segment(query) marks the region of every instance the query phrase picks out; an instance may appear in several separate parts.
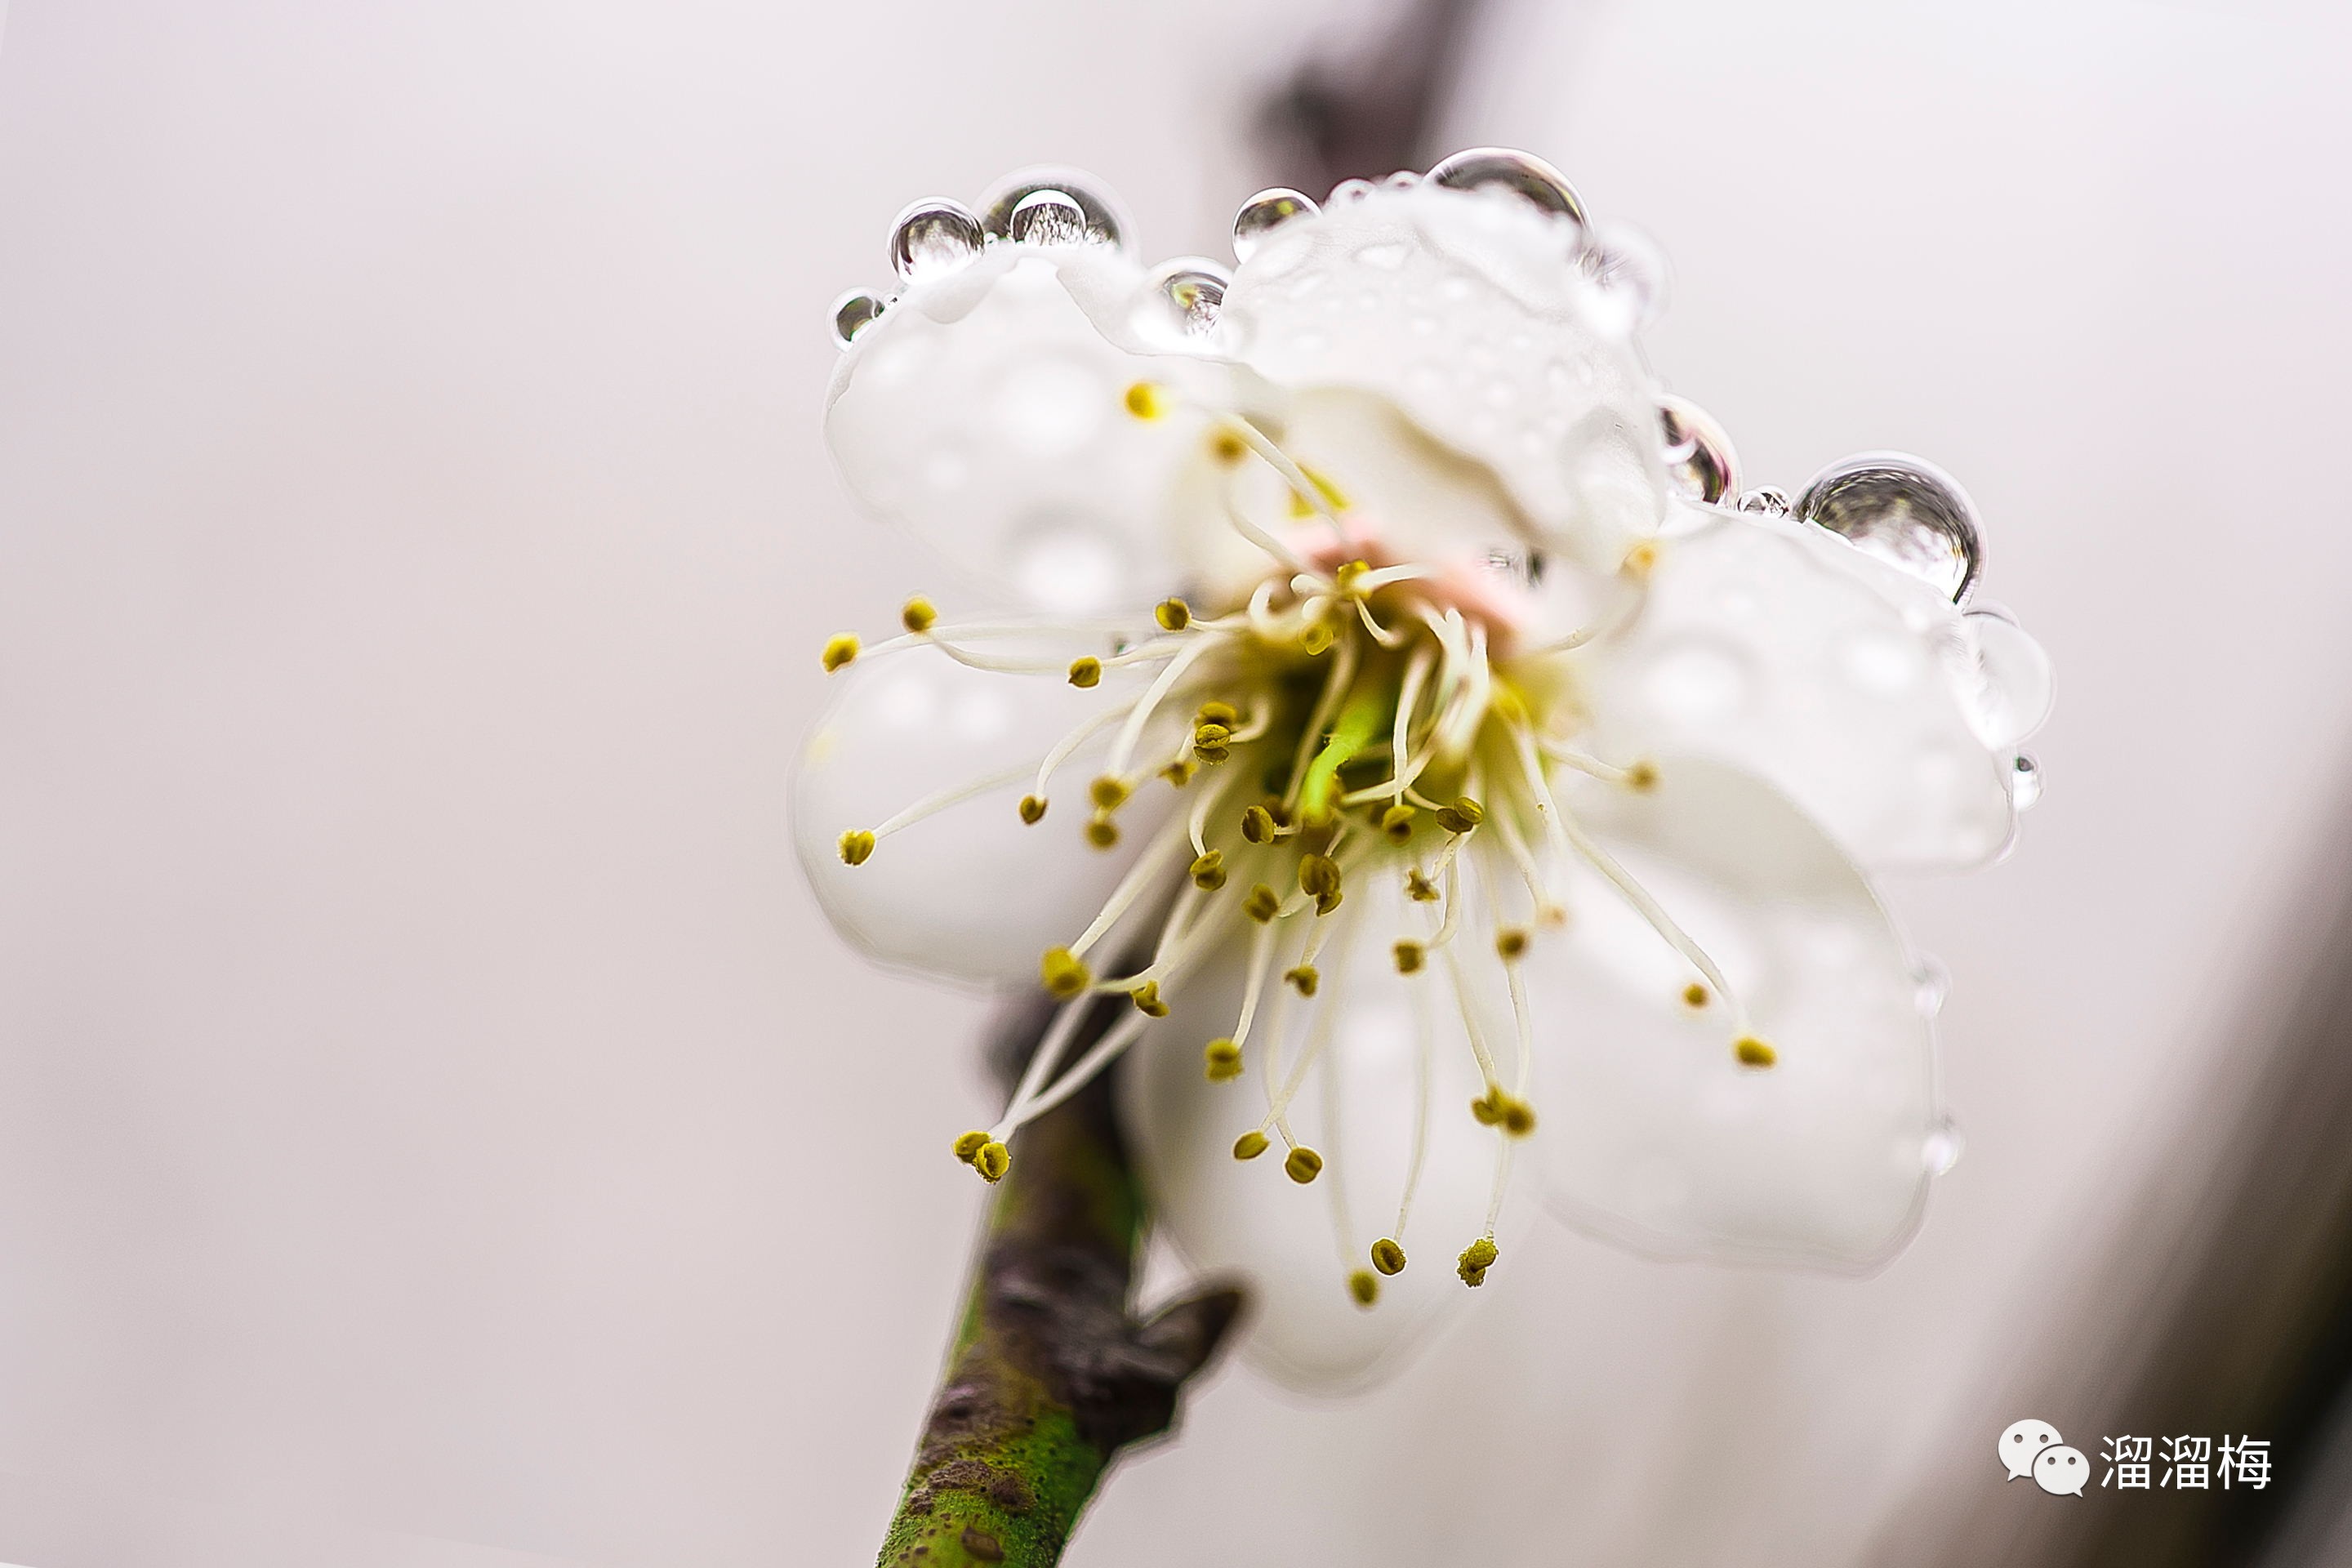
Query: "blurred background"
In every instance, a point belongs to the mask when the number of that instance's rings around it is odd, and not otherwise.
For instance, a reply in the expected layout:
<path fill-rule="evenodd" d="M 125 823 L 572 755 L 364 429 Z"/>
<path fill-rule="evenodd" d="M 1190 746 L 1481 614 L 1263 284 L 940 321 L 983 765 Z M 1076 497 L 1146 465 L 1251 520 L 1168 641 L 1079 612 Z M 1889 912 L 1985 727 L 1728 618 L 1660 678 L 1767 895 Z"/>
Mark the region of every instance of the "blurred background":
<path fill-rule="evenodd" d="M 0 37 L 0 1559 L 47 1568 L 349 1563 L 416 1568 L 868 1562 L 929 1398 L 982 1191 L 940 1150 L 985 1103 L 981 999 L 926 990 L 850 961 L 800 885 L 781 804 L 827 631 L 884 625 L 930 563 L 847 509 L 818 439 L 834 295 L 883 280 L 893 213 L 1044 159 L 1087 166 L 1125 195 L 1147 255 L 1223 254 L 1233 207 L 1275 176 L 1373 174 L 1474 142 L 1527 146 L 1562 165 L 1598 213 L 1646 228 L 1676 267 L 1655 364 L 1731 429 L 1749 482 L 1790 486 L 1853 449 L 1918 450 L 1963 478 L 1989 521 L 1987 598 L 2015 609 L 2056 658 L 2061 706 L 2036 748 L 2050 784 L 2011 860 L 1977 878 L 1889 888 L 1915 940 L 1948 964 L 1945 1082 L 1969 1141 L 1909 1254 L 1868 1283 L 1645 1263 L 1556 1229 L 1496 1277 L 1467 1321 L 1387 1387 L 1348 1405 L 1303 1403 L 1232 1365 L 1192 1389 L 1181 1437 L 1120 1469 L 1072 1547 L 1072 1563 L 1856 1564 L 1883 1562 L 2351 1562 L 2352 1436 L 2335 1401 L 2351 1346 L 2345 828 L 2352 824 L 2352 502 L 2334 471 L 2352 424 L 2352 112 L 2343 8 L 2279 0 L 1984 0 L 1972 5 L 1632 0 L 904 4 L 884 10 L 733 2 L 16 0 Z M 2095 1457 L 2103 1434 L 2231 1432 L 2274 1442 L 2268 1494 L 2049 1496 L 2000 1480 L 1998 1433 L 2032 1415 Z"/>

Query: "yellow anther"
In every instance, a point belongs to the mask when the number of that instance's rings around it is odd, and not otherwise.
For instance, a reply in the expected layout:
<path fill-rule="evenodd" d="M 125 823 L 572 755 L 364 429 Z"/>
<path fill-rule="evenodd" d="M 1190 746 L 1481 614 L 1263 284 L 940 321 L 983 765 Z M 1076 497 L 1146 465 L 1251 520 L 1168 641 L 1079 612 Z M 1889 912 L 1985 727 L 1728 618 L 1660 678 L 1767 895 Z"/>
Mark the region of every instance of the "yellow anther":
<path fill-rule="evenodd" d="M 853 867 L 864 864 L 876 848 L 877 837 L 871 830 L 851 829 L 844 832 L 839 837 L 837 846 L 841 859 L 846 864 Z"/>
<path fill-rule="evenodd" d="M 1301 857 L 1298 868 L 1298 882 L 1300 890 L 1318 899 L 1339 890 L 1341 883 L 1340 871 L 1335 861 L 1324 855 L 1310 853 Z"/>
<path fill-rule="evenodd" d="M 1238 722 L 1240 716 L 1238 710 L 1224 701 L 1213 700 L 1202 704 L 1196 715 L 1196 723 L 1202 724 L 1213 723 L 1233 726 Z"/>
<path fill-rule="evenodd" d="M 1205 1077 L 1212 1082 L 1224 1082 L 1238 1078 L 1244 1070 L 1243 1055 L 1240 1045 L 1229 1037 L 1208 1041 L 1203 1053 Z"/>
<path fill-rule="evenodd" d="M 1117 845 L 1120 836 L 1118 825 L 1108 816 L 1099 815 L 1090 820 L 1086 829 L 1086 836 L 1089 844 L 1097 849 L 1108 849 Z"/>
<path fill-rule="evenodd" d="M 1139 381 L 1129 386 L 1124 395 L 1124 404 L 1129 414 L 1139 419 L 1149 420 L 1160 418 L 1167 412 L 1168 400 L 1162 389 L 1155 384 L 1146 381 Z"/>
<path fill-rule="evenodd" d="M 1237 1139 L 1233 1148 L 1234 1157 L 1239 1161 L 1248 1161 L 1259 1157 L 1270 1145 L 1270 1141 L 1263 1131 L 1250 1131 Z"/>
<path fill-rule="evenodd" d="M 1526 1137 L 1533 1131 L 1537 1124 L 1537 1118 L 1533 1108 L 1525 1101 L 1515 1097 L 1506 1097 L 1502 1110 L 1502 1125 L 1506 1132 L 1512 1137 Z"/>
<path fill-rule="evenodd" d="M 1408 897 L 1414 901 L 1428 902 L 1436 900 L 1441 895 L 1438 887 L 1418 869 L 1408 869 L 1405 888 Z"/>
<path fill-rule="evenodd" d="M 1479 826 L 1484 820 L 1484 807 L 1473 798 L 1464 795 L 1457 797 L 1448 805 L 1438 810 L 1435 815 L 1438 824 L 1449 833 L 1466 834 Z"/>
<path fill-rule="evenodd" d="M 1269 886 L 1260 883 L 1255 885 L 1244 903 L 1244 910 L 1249 917 L 1262 924 L 1272 921 L 1280 908 L 1280 898 Z"/>
<path fill-rule="evenodd" d="M 1328 625 L 1318 622 L 1307 626 L 1299 635 L 1299 646 L 1302 651 L 1311 657 L 1319 656 L 1329 649 L 1335 639 L 1335 633 Z"/>
<path fill-rule="evenodd" d="M 1222 851 L 1210 850 L 1197 858 L 1191 865 L 1190 873 L 1195 886 L 1204 891 L 1213 892 L 1222 889 L 1227 881 L 1228 873 L 1224 868 Z"/>
<path fill-rule="evenodd" d="M 1042 983 L 1049 993 L 1058 997 L 1068 998 L 1083 993 L 1092 983 L 1092 974 L 1087 965 L 1072 954 L 1066 947 L 1055 947 L 1046 951 L 1041 957 L 1040 970 Z"/>
<path fill-rule="evenodd" d="M 1200 762 L 1191 757 L 1183 757 L 1161 768 L 1159 775 L 1173 788 L 1181 789 L 1190 784 L 1200 769 Z"/>
<path fill-rule="evenodd" d="M 1626 574 L 1638 580 L 1645 579 L 1654 569 L 1661 556 L 1660 546 L 1654 541 L 1643 541 L 1631 548 L 1623 559 L 1622 569 Z"/>
<path fill-rule="evenodd" d="M 1068 668 L 1067 679 L 1071 686 L 1081 689 L 1092 689 L 1099 683 L 1102 674 L 1101 661 L 1094 656 L 1085 656 L 1073 660 Z"/>
<path fill-rule="evenodd" d="M 1222 763 L 1230 757 L 1231 729 L 1224 724 L 1203 722 L 1195 726 L 1192 750 L 1201 760 L 1210 763 Z"/>
<path fill-rule="evenodd" d="M 1355 594 L 1361 580 L 1370 570 L 1370 563 L 1358 559 L 1343 563 L 1335 569 L 1333 575 L 1336 589 L 1343 595 Z"/>
<path fill-rule="evenodd" d="M 1628 788 L 1640 793 L 1646 793 L 1654 789 L 1659 782 L 1659 772 L 1654 763 L 1641 760 L 1626 769 L 1625 783 Z"/>
<path fill-rule="evenodd" d="M 953 1150 L 956 1156 L 960 1161 L 968 1164 L 973 1163 L 980 1152 L 991 1141 L 986 1131 L 971 1131 L 960 1135 L 954 1142 Z"/>
<path fill-rule="evenodd" d="M 1263 845 L 1271 842 L 1276 836 L 1276 824 L 1271 813 L 1264 805 L 1252 805 L 1244 811 L 1241 820 L 1241 832 L 1245 840 L 1253 844 Z"/>
<path fill-rule="evenodd" d="M 1322 1171 L 1324 1163 L 1322 1157 L 1313 1149 L 1300 1144 L 1291 1150 L 1285 1162 L 1284 1171 L 1296 1184 L 1306 1184 L 1312 1183 Z"/>
<path fill-rule="evenodd" d="M 833 673 L 855 660 L 861 649 L 861 640 L 852 633 L 835 635 L 824 643 L 821 658 L 824 669 L 828 673 Z"/>
<path fill-rule="evenodd" d="M 1481 1237 L 1464 1250 L 1457 1260 L 1457 1271 L 1465 1285 L 1475 1288 L 1483 1284 L 1487 1271 L 1498 1258 L 1498 1250 L 1491 1237 Z"/>
<path fill-rule="evenodd" d="M 1376 1303 L 1380 1291 L 1380 1280 L 1370 1270 L 1360 1268 L 1351 1272 L 1348 1282 L 1350 1294 L 1360 1306 L 1369 1308 Z"/>
<path fill-rule="evenodd" d="M 1230 465 L 1241 461 L 1248 453 L 1247 444 L 1239 437 L 1227 430 L 1221 429 L 1211 439 L 1211 453 L 1218 461 Z"/>
<path fill-rule="evenodd" d="M 1009 1151 L 1002 1142 L 988 1141 L 977 1151 L 971 1162 L 974 1169 L 991 1184 L 999 1182 L 1009 1169 L 1010 1162 Z"/>
<path fill-rule="evenodd" d="M 1506 1098 L 1499 1087 L 1490 1086 L 1486 1095 L 1470 1102 L 1470 1110 L 1475 1119 L 1483 1125 L 1493 1126 L 1500 1124 L 1504 1118 Z"/>
<path fill-rule="evenodd" d="M 1777 1063 L 1778 1054 L 1774 1047 L 1761 1039 L 1750 1036 L 1738 1038 L 1734 1045 L 1734 1054 L 1741 1066 L 1759 1069 L 1770 1068 Z"/>
<path fill-rule="evenodd" d="M 1315 896 L 1316 915 L 1321 917 L 1330 915 L 1342 903 L 1343 894 L 1339 889 L 1335 889 L 1328 892 Z"/>
<path fill-rule="evenodd" d="M 1161 999 L 1157 982 L 1148 982 L 1129 992 L 1130 998 L 1136 1007 L 1146 1016 L 1154 1018 L 1166 1016 L 1170 1011 L 1169 1004 Z"/>
<path fill-rule="evenodd" d="M 1310 998 L 1316 994 L 1319 983 L 1319 973 L 1314 965 L 1303 964 L 1286 971 L 1284 979 L 1294 986 L 1301 996 Z"/>
<path fill-rule="evenodd" d="M 1406 1265 L 1406 1255 L 1399 1243 L 1393 1239 L 1384 1237 L 1375 1241 L 1370 1249 L 1370 1258 L 1374 1268 L 1382 1275 L 1393 1276 L 1402 1272 Z"/>
<path fill-rule="evenodd" d="M 1528 933 L 1523 929 L 1513 927 L 1501 929 L 1496 934 L 1495 943 L 1497 954 L 1506 961 L 1514 961 L 1523 955 L 1529 942 Z"/>
<path fill-rule="evenodd" d="M 1089 785 L 1089 797 L 1097 808 L 1106 812 L 1115 810 L 1129 799 L 1132 792 L 1132 784 L 1116 775 L 1105 774 L 1096 778 Z"/>
<path fill-rule="evenodd" d="M 1391 805 L 1382 813 L 1381 819 L 1381 831 L 1391 844 L 1400 846 L 1406 844 L 1412 837 L 1416 813 L 1412 806 L 1401 802 Z"/>
<path fill-rule="evenodd" d="M 1393 954 L 1396 970 L 1402 974 L 1411 974 L 1418 972 L 1423 968 L 1425 957 L 1425 949 L 1421 942 L 1410 940 L 1400 940 L 1393 944 Z"/>
<path fill-rule="evenodd" d="M 937 610 L 929 599 L 919 595 L 908 598 L 902 606 L 901 624 L 908 632 L 917 634 L 927 632 L 937 621 Z"/>
<path fill-rule="evenodd" d="M 1033 795 L 1024 795 L 1020 801 L 1018 809 L 1021 819 L 1024 824 L 1034 825 L 1044 817 L 1047 811 L 1048 802 L 1045 798 Z"/>
<path fill-rule="evenodd" d="M 1192 619 L 1192 611 L 1184 600 L 1180 597 L 1171 597 L 1161 602 L 1155 609 L 1155 619 L 1163 629 L 1171 633 L 1181 631 L 1189 626 Z"/>
<path fill-rule="evenodd" d="M 1299 470 L 1330 509 L 1336 511 L 1346 511 L 1349 504 L 1345 496 L 1328 478 L 1314 468 L 1302 464 Z M 1312 515 L 1318 510 L 1309 498 L 1294 490 L 1291 500 L 1292 516 L 1302 518 Z"/>
<path fill-rule="evenodd" d="M 1710 998 L 1710 994 L 1704 984 L 1694 982 L 1686 985 L 1682 992 L 1682 999 L 1685 1005 L 1695 1009 L 1706 1007 Z"/>

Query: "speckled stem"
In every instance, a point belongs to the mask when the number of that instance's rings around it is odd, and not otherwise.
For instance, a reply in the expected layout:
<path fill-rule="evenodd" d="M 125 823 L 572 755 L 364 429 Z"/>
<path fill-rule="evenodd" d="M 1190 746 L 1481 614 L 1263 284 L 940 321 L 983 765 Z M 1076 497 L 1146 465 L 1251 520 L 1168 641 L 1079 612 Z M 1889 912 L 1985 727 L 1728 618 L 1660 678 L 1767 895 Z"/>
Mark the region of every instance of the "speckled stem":
<path fill-rule="evenodd" d="M 1055 1563 L 1108 1466 L 1127 1446 L 1169 1430 L 1182 1384 L 1208 1362 L 1240 1311 L 1241 1292 L 1219 1287 L 1183 1300 L 1143 1320 L 1130 1314 L 1129 1295 L 1143 1222 L 1140 1191 L 1125 1151 L 1108 1075 L 1021 1131 L 1012 1168 L 994 1193 L 960 1330 L 878 1561 L 879 1568 L 962 1568 L 969 1564 L 1039 1568 Z M 1042 1033 L 1043 1013 L 1007 1036 L 1011 1056 L 1024 1058 Z M 1128 1004 L 1111 997 L 1098 1007 L 1082 1035 L 1097 1037 Z"/>

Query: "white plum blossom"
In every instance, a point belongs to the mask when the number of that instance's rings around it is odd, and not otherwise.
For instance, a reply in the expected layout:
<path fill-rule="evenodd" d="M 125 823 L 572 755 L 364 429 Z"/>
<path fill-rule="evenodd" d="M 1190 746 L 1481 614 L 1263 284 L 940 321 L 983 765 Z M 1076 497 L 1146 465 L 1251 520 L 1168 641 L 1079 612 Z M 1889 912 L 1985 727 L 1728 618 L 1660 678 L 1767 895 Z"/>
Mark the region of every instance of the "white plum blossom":
<path fill-rule="evenodd" d="M 1123 1053 L 1122 1101 L 1157 1216 L 1198 1266 L 1246 1272 L 1258 1294 L 1252 1357 L 1302 1385 L 1360 1381 L 1497 1266 L 1515 1167 L 1571 1223 L 1644 1253 L 1869 1271 L 1900 1251 L 1948 1150 L 1923 974 L 1868 879 L 1876 869 L 1962 869 L 2000 854 L 2035 774 L 2016 749 L 2048 708 L 2047 661 L 2006 616 L 1965 608 L 1979 549 L 1966 498 L 1927 465 L 1884 454 L 1831 468 L 1790 507 L 1776 490 L 1733 494 L 1730 451 L 1701 413 L 1664 395 L 1637 346 L 1657 285 L 1638 245 L 1591 227 L 1565 182 L 1527 155 L 1483 151 L 1316 203 L 1272 191 L 1243 210 L 1234 270 L 1192 258 L 1147 271 L 1126 253 L 1116 208 L 1066 172 L 1017 176 L 976 215 L 944 200 L 910 207 L 892 239 L 900 292 L 846 297 L 826 434 L 844 479 L 867 510 L 932 542 L 986 612 L 953 625 L 919 596 L 888 640 L 826 646 L 837 693 L 809 741 L 790 802 L 799 850 L 822 906 L 844 937 L 883 962 L 962 983 L 1048 990 L 1063 1005 L 1001 1119 L 954 1145 L 990 1181 L 1020 1157 L 1019 1130 Z M 1082 1017 L 1105 1004 L 1121 1010 L 1087 1045 Z"/>

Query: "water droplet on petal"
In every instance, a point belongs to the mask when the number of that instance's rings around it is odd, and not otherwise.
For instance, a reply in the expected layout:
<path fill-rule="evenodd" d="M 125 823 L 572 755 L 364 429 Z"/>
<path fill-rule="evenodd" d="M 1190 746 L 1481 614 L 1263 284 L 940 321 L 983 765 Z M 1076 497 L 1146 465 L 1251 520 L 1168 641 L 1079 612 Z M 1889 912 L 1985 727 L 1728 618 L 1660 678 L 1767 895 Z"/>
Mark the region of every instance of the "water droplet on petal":
<path fill-rule="evenodd" d="M 1913 970 L 1914 1003 L 1922 1018 L 1933 1018 L 1938 1014 L 1948 994 L 1950 981 L 1948 971 L 1940 961 L 1930 955 L 1920 955 Z"/>
<path fill-rule="evenodd" d="M 887 307 L 887 300 L 869 290 L 855 289 L 835 300 L 831 314 L 832 329 L 838 345 L 845 350 L 856 336 L 880 316 Z"/>
<path fill-rule="evenodd" d="M 1302 193 L 1284 187 L 1275 187 L 1259 192 L 1245 202 L 1238 211 L 1233 227 L 1233 249 L 1237 259 L 1246 261 L 1274 229 L 1294 218 L 1312 216 L 1320 210 L 1316 201 Z"/>
<path fill-rule="evenodd" d="M 1423 177 L 1418 172 L 1406 170 L 1394 172 L 1389 174 L 1380 183 L 1391 189 L 1406 189 L 1418 184 Z"/>
<path fill-rule="evenodd" d="M 2036 761 L 2028 753 L 2021 752 L 2015 757 L 2011 780 L 2011 794 L 2013 808 L 2020 813 L 2028 810 L 2037 803 L 2042 794 L 2043 783 L 2042 774 Z"/>
<path fill-rule="evenodd" d="M 1795 501 L 1796 514 L 1847 539 L 1859 549 L 1927 583 L 1957 602 L 1965 601 L 1979 573 L 1982 551 L 1980 529 L 1974 505 L 1957 481 L 1926 460 L 1900 453 L 1878 452 L 1855 455 L 1826 468 L 1809 481 Z"/>
<path fill-rule="evenodd" d="M 1665 394 L 1658 401 L 1665 449 L 1665 460 L 1670 482 L 1693 500 L 1712 505 L 1736 489 L 1736 458 L 1727 434 L 1714 418 L 1687 399 Z"/>
<path fill-rule="evenodd" d="M 1965 1150 L 1966 1140 L 1956 1121 L 1946 1115 L 1933 1126 L 1922 1144 L 1921 1156 L 1923 1168 L 1932 1176 L 1940 1176 L 1948 1173 L 1958 1163 Z"/>
<path fill-rule="evenodd" d="M 948 198 L 930 197 L 908 205 L 894 222 L 889 244 L 890 260 L 898 276 L 908 280 L 952 269 L 969 260 L 982 247 L 985 237 L 979 220 L 969 209 Z"/>
<path fill-rule="evenodd" d="M 1079 246 L 1087 242 L 1087 225 L 1085 211 L 1068 194 L 1051 189 L 1031 193 L 1015 205 L 1008 216 L 1008 237 L 1016 243 L 1052 247 Z"/>
<path fill-rule="evenodd" d="M 1773 486 L 1761 486 L 1741 493 L 1737 503 L 1738 511 L 1775 517 L 1787 517 L 1791 510 L 1790 499 L 1783 489 Z"/>
<path fill-rule="evenodd" d="M 2038 729 L 2050 710 L 2053 688 L 2051 662 L 2040 645 L 2004 612 L 1988 606 L 1970 610 L 1961 618 L 1975 645 L 1978 679 L 1969 694 L 1971 724 L 1983 743 L 1996 749 L 2013 745 Z"/>
<path fill-rule="evenodd" d="M 1333 187 L 1327 200 L 1332 205 L 1358 202 L 1370 195 L 1376 188 L 1370 181 L 1352 178 L 1344 180 Z"/>
<path fill-rule="evenodd" d="M 1501 148 L 1476 148 L 1456 153 L 1432 168 L 1428 177 L 1433 184 L 1461 190 L 1504 189 L 1521 196 L 1543 211 L 1581 225 L 1586 221 L 1584 206 L 1568 180 L 1548 163 L 1527 153 Z"/>
<path fill-rule="evenodd" d="M 1050 244 L 1091 242 L 1123 247 L 1126 224 L 1116 199 L 1094 178 L 1078 171 L 1057 167 L 1035 167 L 1015 172 L 991 188 L 981 203 L 983 228 L 991 237 L 1019 240 L 1013 220 L 1015 210 L 1031 196 L 1050 192 L 1075 205 L 1084 216 L 1079 238 L 1073 240 L 1034 238 L 1029 243 Z"/>
<path fill-rule="evenodd" d="M 1610 224 L 1601 226 L 1596 242 L 1580 256 L 1579 265 L 1609 296 L 1630 328 L 1637 330 L 1652 324 L 1665 310 L 1669 271 L 1664 254 L 1645 234 L 1626 225 Z"/>
<path fill-rule="evenodd" d="M 1198 345 L 1214 331 L 1230 278 L 1223 268 L 1199 258 L 1185 258 L 1169 262 L 1157 268 L 1145 289 L 1142 326 L 1154 337 L 1176 346 Z"/>

